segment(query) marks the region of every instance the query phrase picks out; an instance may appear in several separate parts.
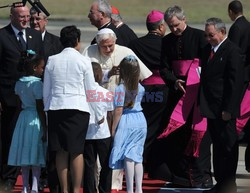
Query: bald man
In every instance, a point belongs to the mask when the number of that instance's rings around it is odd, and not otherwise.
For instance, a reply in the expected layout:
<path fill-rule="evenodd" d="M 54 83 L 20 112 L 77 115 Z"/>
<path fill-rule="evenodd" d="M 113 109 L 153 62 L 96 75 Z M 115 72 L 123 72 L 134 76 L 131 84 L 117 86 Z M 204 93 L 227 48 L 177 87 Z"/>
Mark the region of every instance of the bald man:
<path fill-rule="evenodd" d="M 16 181 L 16 179 L 19 173 L 19 169 L 17 167 L 13 167 L 7 166 L 8 154 L 14 128 L 17 116 L 18 101 L 14 91 L 14 87 L 17 80 L 22 76 L 22 72 L 18 70 L 18 67 L 22 52 L 29 49 L 34 51 L 38 54 L 43 54 L 43 51 L 41 33 L 35 30 L 28 28 L 29 24 L 30 17 L 29 8 L 26 6 L 22 7 L 11 7 L 10 12 L 10 24 L 0 30 L 0 102 L 2 106 L 1 119 L 2 119 L 1 126 L 1 135 L 2 151 L 0 156 L 1 160 L 1 168 L 0 174 L 2 179 L 5 183 L 4 191 L 10 191 L 13 187 Z"/>

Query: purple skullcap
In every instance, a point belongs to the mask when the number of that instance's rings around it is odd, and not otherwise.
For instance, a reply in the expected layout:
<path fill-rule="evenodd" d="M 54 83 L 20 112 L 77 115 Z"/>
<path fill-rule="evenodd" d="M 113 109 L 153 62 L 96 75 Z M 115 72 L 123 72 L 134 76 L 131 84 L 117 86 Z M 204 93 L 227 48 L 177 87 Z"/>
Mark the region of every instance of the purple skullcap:
<path fill-rule="evenodd" d="M 158 22 L 164 18 L 164 13 L 160 11 L 156 10 L 153 10 L 148 14 L 146 22 L 149 23 L 153 23 Z"/>

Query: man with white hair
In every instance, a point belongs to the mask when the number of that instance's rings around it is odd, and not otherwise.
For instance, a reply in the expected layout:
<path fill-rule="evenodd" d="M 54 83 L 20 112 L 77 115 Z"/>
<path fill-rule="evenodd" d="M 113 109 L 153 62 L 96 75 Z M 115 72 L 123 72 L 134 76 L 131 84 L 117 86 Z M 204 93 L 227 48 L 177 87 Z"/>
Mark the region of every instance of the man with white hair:
<path fill-rule="evenodd" d="M 49 33 L 46 29 L 46 27 L 48 23 L 48 17 L 42 12 L 38 13 L 33 7 L 30 10 L 30 16 L 31 14 L 30 23 L 30 27 L 36 30 L 41 32 L 42 36 L 43 43 L 44 49 L 44 53 L 45 63 L 46 63 L 49 56 L 57 54 L 63 50 L 63 48 L 59 39 L 59 37 L 53 34 Z"/>
<path fill-rule="evenodd" d="M 124 45 L 123 40 L 120 35 L 118 31 L 114 25 L 111 21 L 111 14 L 112 12 L 110 4 L 105 0 L 95 0 L 92 4 L 89 12 L 88 17 L 92 25 L 93 25 L 99 29 L 97 30 L 100 30 L 106 28 L 112 29 L 116 35 L 117 39 L 116 43 L 120 45 Z M 96 39 L 94 38 L 91 43 L 91 44 L 95 44 L 96 43 Z"/>
<path fill-rule="evenodd" d="M 83 55 L 90 57 L 91 61 L 98 62 L 101 66 L 104 74 L 103 81 L 103 85 L 109 90 L 114 91 L 115 88 L 118 83 L 119 68 L 118 66 L 123 58 L 127 56 L 128 55 L 135 55 L 139 63 L 141 72 L 140 75 L 140 80 L 144 80 L 144 79 L 149 77 L 152 73 L 151 72 L 142 62 L 135 54 L 132 50 L 126 47 L 122 46 L 116 44 L 116 35 L 111 29 L 105 28 L 97 32 L 96 39 L 97 43 L 96 45 L 92 45 L 88 47 L 83 51 Z"/>
<path fill-rule="evenodd" d="M 140 69 L 140 80 L 143 80 L 147 78 L 152 75 L 152 73 L 135 54 L 132 50 L 126 47 L 122 46 L 116 44 L 116 34 L 111 29 L 105 28 L 97 32 L 96 38 L 97 44 L 89 46 L 83 51 L 83 55 L 88 56 L 92 62 L 98 62 L 101 66 L 103 74 L 102 86 L 113 92 L 114 92 L 115 88 L 118 83 L 119 79 L 119 65 L 122 59 L 129 55 L 135 55 L 139 63 Z M 112 178 L 112 188 L 117 190 L 122 189 L 123 171 L 119 170 L 114 170 Z M 85 161 L 85 171 L 89 168 Z"/>

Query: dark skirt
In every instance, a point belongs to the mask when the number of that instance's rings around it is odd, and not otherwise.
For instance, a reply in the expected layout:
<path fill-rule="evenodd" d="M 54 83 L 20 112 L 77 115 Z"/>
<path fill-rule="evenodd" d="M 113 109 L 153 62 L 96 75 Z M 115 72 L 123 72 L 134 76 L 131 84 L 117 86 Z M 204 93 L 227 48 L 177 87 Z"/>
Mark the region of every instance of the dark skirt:
<path fill-rule="evenodd" d="M 72 153 L 79 153 L 79 154 L 83 153 L 84 149 L 84 144 L 89 122 L 89 113 L 76 110 L 52 110 L 48 111 L 48 145 L 49 151 L 58 151 L 62 149 L 67 152 Z"/>

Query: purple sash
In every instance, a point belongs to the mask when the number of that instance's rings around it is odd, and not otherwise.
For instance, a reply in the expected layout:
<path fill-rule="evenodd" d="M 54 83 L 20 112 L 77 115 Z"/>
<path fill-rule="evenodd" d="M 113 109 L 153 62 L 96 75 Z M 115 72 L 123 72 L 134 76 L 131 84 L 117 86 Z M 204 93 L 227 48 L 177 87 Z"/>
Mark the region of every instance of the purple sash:
<path fill-rule="evenodd" d="M 241 103 L 240 112 L 240 117 L 236 119 L 236 129 L 238 134 L 242 131 L 247 122 L 250 118 L 250 82 L 247 89 L 248 90 L 246 90 L 243 98 Z"/>
<path fill-rule="evenodd" d="M 165 83 L 161 77 L 160 74 L 159 70 L 151 70 L 153 74 L 148 78 L 143 80 L 142 83 L 144 85 L 161 85 L 165 84 Z"/>
<path fill-rule="evenodd" d="M 199 63 L 199 59 L 195 59 L 193 60 L 186 60 L 174 61 L 172 66 L 174 73 L 178 76 L 187 76 L 186 87 L 186 92 L 179 101 L 171 115 L 169 123 L 166 128 L 163 132 L 158 138 L 164 138 L 185 124 L 189 114 L 191 113 L 192 107 L 193 109 L 192 131 L 192 135 L 186 148 L 185 155 L 191 155 L 195 157 L 199 157 L 200 144 L 203 137 L 207 128 L 207 123 L 206 118 L 201 117 L 197 103 L 197 99 L 200 81 L 199 74 L 198 76 L 197 70 Z"/>

